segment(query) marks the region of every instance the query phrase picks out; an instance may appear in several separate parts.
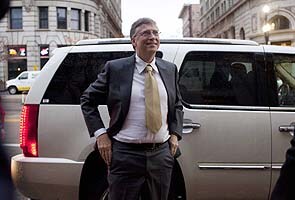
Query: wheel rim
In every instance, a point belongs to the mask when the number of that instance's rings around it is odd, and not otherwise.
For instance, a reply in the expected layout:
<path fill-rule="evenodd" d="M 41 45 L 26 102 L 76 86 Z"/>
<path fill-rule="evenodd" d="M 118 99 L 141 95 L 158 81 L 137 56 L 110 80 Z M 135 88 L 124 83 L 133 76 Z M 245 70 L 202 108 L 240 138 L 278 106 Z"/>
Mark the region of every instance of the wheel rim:
<path fill-rule="evenodd" d="M 108 200 L 108 193 L 109 195 L 108 187 L 104 192 L 99 199 L 100 200 Z"/>
<path fill-rule="evenodd" d="M 9 89 L 9 93 L 14 94 L 16 93 L 16 88 L 13 87 Z"/>

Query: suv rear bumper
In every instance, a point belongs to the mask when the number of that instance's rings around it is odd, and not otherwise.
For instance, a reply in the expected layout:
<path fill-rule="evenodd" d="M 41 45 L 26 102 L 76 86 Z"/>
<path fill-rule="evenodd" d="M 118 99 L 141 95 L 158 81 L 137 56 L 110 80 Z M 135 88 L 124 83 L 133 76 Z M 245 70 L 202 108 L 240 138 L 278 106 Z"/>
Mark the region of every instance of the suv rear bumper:
<path fill-rule="evenodd" d="M 31 157 L 25 157 L 21 154 L 22 155 L 17 155 L 11 158 L 11 172 L 13 181 L 15 185 L 22 194 L 27 197 L 35 199 L 54 199 L 73 200 L 78 199 L 79 185 L 80 177 L 82 169 L 84 162 L 77 162 L 72 160 L 60 158 L 53 158 Z"/>

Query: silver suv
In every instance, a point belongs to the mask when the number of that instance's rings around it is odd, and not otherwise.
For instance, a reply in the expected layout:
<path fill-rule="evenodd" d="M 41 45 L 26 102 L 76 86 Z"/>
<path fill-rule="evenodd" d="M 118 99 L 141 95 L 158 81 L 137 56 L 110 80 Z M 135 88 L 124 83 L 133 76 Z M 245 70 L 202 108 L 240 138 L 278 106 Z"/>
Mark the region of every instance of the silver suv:
<path fill-rule="evenodd" d="M 295 47 L 263 46 L 251 41 L 216 39 L 176 39 L 174 40 L 161 40 L 161 45 L 157 55 L 177 65 L 179 69 L 179 84 L 184 106 L 183 138 L 180 143 L 182 155 L 178 158 L 173 172 L 170 199 L 228 199 L 252 199 L 267 200 L 276 181 L 288 147 L 292 132 L 288 132 L 293 126 L 295 114 Z M 80 107 L 80 95 L 96 77 L 107 60 L 133 55 L 134 51 L 128 39 L 113 39 L 101 40 L 83 40 L 74 46 L 57 49 L 39 75 L 26 98 L 21 117 L 20 144 L 24 154 L 12 157 L 12 174 L 15 185 L 26 196 L 33 199 L 78 199 L 80 190 L 80 199 L 87 199 L 86 193 L 92 191 L 97 192 L 97 199 L 104 198 L 107 185 L 107 169 L 97 153 L 92 151 L 96 140 L 89 137 Z M 106 106 L 99 106 L 105 125 L 109 122 L 108 112 Z"/>

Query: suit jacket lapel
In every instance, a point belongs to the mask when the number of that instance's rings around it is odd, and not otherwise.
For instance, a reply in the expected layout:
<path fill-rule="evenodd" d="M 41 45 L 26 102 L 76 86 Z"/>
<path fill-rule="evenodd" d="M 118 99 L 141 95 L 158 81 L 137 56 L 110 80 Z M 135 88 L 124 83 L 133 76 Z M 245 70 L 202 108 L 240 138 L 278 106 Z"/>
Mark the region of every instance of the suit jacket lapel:
<path fill-rule="evenodd" d="M 156 64 L 158 68 L 159 72 L 159 73 L 161 77 L 167 93 L 168 100 L 167 105 L 168 103 L 168 116 L 171 111 L 173 104 L 173 98 L 171 97 L 175 96 L 175 91 L 174 87 L 175 81 L 174 76 L 175 76 L 172 70 L 169 69 L 164 62 L 163 63 L 161 59 L 156 59 Z"/>
<path fill-rule="evenodd" d="M 121 68 L 119 72 L 120 77 L 118 77 L 118 80 L 120 84 L 120 93 L 122 105 L 121 104 L 122 114 L 122 119 L 126 119 L 125 118 L 128 112 L 130 104 L 131 93 L 132 87 L 133 78 L 135 66 L 135 55 L 131 56 L 132 57 L 127 58 L 127 62 L 124 63 Z"/>

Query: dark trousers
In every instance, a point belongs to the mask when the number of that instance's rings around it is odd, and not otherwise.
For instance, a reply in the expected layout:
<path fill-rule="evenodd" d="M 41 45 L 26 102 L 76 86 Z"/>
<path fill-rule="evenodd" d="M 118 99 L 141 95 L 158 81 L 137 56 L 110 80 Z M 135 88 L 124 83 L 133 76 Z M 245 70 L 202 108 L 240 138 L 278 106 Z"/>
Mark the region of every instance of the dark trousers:
<path fill-rule="evenodd" d="M 146 199 L 151 200 L 167 200 L 169 191 L 172 170 L 174 162 L 174 158 L 171 154 L 168 142 L 165 143 L 153 150 L 144 150 L 125 143 L 114 141 L 113 143 L 112 158 L 109 177 L 109 200 L 138 200 L 140 196 L 142 200 Z"/>

